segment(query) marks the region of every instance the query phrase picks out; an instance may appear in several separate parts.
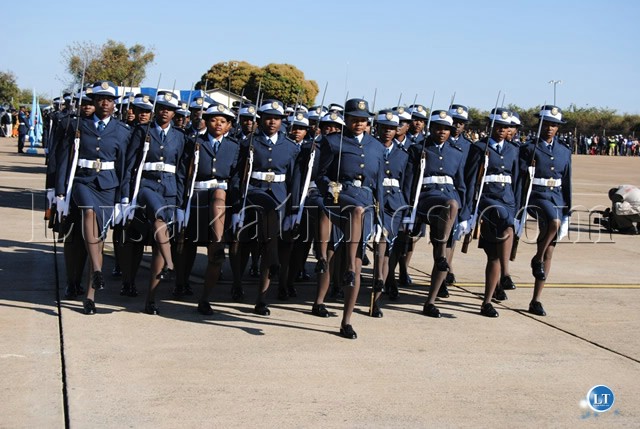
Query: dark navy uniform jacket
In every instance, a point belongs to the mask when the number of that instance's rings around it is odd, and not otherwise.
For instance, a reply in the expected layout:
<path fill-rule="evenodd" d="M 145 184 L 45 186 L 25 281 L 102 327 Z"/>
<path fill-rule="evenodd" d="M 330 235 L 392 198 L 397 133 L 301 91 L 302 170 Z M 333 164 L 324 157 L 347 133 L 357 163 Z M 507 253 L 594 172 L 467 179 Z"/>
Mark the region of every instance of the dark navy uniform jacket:
<path fill-rule="evenodd" d="M 290 209 L 291 205 L 297 206 L 299 198 L 299 178 L 295 177 L 297 157 L 300 151 L 300 147 L 287 138 L 285 133 L 278 132 L 278 136 L 275 144 L 259 129 L 253 137 L 244 140 L 240 143 L 242 150 L 242 159 L 248 156 L 249 144 L 252 142 L 254 152 L 252 172 L 271 172 L 277 175 L 286 174 L 285 182 L 271 182 L 255 179 L 251 179 L 249 183 L 249 194 L 254 190 L 268 191 L 279 205 L 287 201 L 286 206 Z M 291 199 L 286 201 L 291 193 Z"/>
<path fill-rule="evenodd" d="M 438 176 L 448 176 L 452 178 L 453 184 L 422 184 L 422 178 L 416 178 L 420 170 L 420 162 L 422 154 L 422 144 L 414 144 L 409 149 L 409 160 L 407 166 L 407 176 L 404 183 L 405 188 L 404 193 L 409 196 L 409 202 L 414 198 L 412 187 L 415 179 L 421 187 L 420 200 L 433 198 L 446 199 L 453 199 L 457 201 L 460 207 L 459 214 L 459 220 L 467 219 L 463 216 L 466 208 L 464 204 L 466 200 L 466 185 L 464 179 L 464 168 L 465 162 L 463 148 L 447 141 L 443 143 L 441 152 L 429 136 L 425 144 L 426 162 L 423 177 Z"/>
<path fill-rule="evenodd" d="M 198 169 L 196 177 L 196 181 L 205 181 L 215 179 L 227 182 L 227 196 L 228 204 L 239 200 L 240 176 L 240 146 L 234 139 L 227 137 L 223 137 L 216 153 L 210 141 L 208 133 L 197 136 L 197 142 L 199 145 L 199 156 Z M 185 185 L 190 187 L 190 182 Z"/>
<path fill-rule="evenodd" d="M 492 146 L 495 142 L 491 139 L 488 151 L 489 160 L 485 175 L 505 175 L 511 177 L 511 184 L 495 182 L 484 183 L 479 210 L 493 204 L 506 207 L 512 220 L 520 206 L 521 194 L 521 183 L 519 179 L 520 169 L 518 146 L 506 140 L 502 142 L 502 149 L 500 155 Z M 473 144 L 470 149 L 468 165 L 471 166 L 472 171 L 466 205 L 472 213 L 475 208 L 472 189 L 475 189 L 478 179 L 478 172 L 480 165 L 484 163 L 484 157 L 487 139 L 485 138 Z"/>
<path fill-rule="evenodd" d="M 426 137 L 425 133 L 423 131 L 416 136 L 410 133 L 407 133 L 407 137 L 411 143 L 412 144 L 421 144 L 422 142 Z"/>
<path fill-rule="evenodd" d="M 47 165 L 46 188 L 50 188 L 55 187 L 56 173 L 62 156 L 71 157 L 70 152 L 62 153 L 63 139 L 65 139 L 68 133 L 75 133 L 75 126 L 77 123 L 77 116 L 71 115 L 70 115 L 67 110 L 55 112 L 51 119 L 53 124 L 48 144 L 48 150 L 49 152 Z"/>
<path fill-rule="evenodd" d="M 162 162 L 176 167 L 175 174 L 165 171 L 143 171 L 140 188 L 148 188 L 165 197 L 176 197 L 176 205 L 182 208 L 183 202 L 187 167 L 189 159 L 185 154 L 185 147 L 187 139 L 185 132 L 170 125 L 164 142 L 155 120 L 150 127 L 146 124 L 140 125 L 133 132 L 127 155 L 128 174 L 125 188 L 128 196 L 134 191 L 136 172 L 139 166 L 146 135 L 149 128 L 150 144 L 144 163 L 151 163 Z"/>
<path fill-rule="evenodd" d="M 405 187 L 404 183 L 407 175 L 406 173 L 409 156 L 407 147 L 400 148 L 395 144 L 391 144 L 392 149 L 389 155 L 385 155 L 387 148 L 383 146 L 383 159 L 384 157 L 383 179 L 394 179 L 398 181 L 399 186 L 385 186 L 383 181 L 384 194 L 383 198 L 385 210 L 389 213 L 393 213 L 399 210 L 408 208 L 409 195 L 405 193 L 409 187 Z"/>
<path fill-rule="evenodd" d="M 562 179 L 562 185 L 557 187 L 552 187 L 533 185 L 529 205 L 541 205 L 545 203 L 558 207 L 563 216 L 568 216 L 572 205 L 571 176 L 571 149 L 564 145 L 554 138 L 551 150 L 547 148 L 547 144 L 541 138 L 537 143 L 530 141 L 521 146 L 520 157 L 520 165 L 522 178 L 527 172 L 527 167 L 531 165 L 532 158 L 534 158 L 534 147 L 535 149 L 535 178 L 548 179 Z"/>
<path fill-rule="evenodd" d="M 342 153 L 340 158 L 341 137 L 340 133 L 334 133 L 323 137 L 320 143 L 320 157 L 318 177 L 316 183 L 322 195 L 329 198 L 329 182 L 338 180 L 343 186 L 341 193 L 347 195 L 363 206 L 372 205 L 376 200 L 382 204 L 383 198 L 383 189 L 382 185 L 384 160 L 383 151 L 383 146 L 379 141 L 368 134 L 364 133 L 360 143 L 349 130 L 345 130 L 342 139 Z M 351 185 L 356 180 L 360 180 L 363 188 L 359 188 Z M 340 171 L 338 175 L 338 165 L 340 159 Z"/>
<path fill-rule="evenodd" d="M 76 167 L 74 183 L 93 184 L 99 189 L 105 190 L 116 189 L 114 202 L 119 202 L 122 194 L 121 186 L 126 185 L 124 180 L 127 145 L 131 132 L 130 128 L 125 124 L 112 117 L 103 131 L 99 133 L 94 124 L 94 116 L 87 118 L 81 118 L 79 127 L 80 135 L 79 155 L 77 159 L 99 160 L 103 162 L 115 162 L 115 169 L 107 170 L 102 169 L 98 171 L 95 169 Z M 71 157 L 63 154 L 70 154 L 75 136 L 75 129 L 74 132 L 67 133 L 60 146 L 60 153 L 64 155 L 59 157 L 56 179 L 56 195 L 66 194 L 66 184 L 70 167 Z"/>

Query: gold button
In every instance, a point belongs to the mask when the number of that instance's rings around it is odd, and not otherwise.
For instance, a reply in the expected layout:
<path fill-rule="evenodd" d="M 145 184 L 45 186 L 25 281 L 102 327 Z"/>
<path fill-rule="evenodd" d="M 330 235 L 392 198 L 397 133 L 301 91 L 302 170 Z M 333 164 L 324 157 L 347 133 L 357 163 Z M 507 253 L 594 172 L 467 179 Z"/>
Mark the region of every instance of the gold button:
<path fill-rule="evenodd" d="M 554 169 L 555 171 L 555 167 L 552 166 L 550 169 L 553 171 Z"/>
<path fill-rule="evenodd" d="M 365 166 L 365 164 L 360 164 L 360 168 L 364 168 Z"/>
<path fill-rule="evenodd" d="M 165 158 L 161 156 L 160 158 L 159 156 L 160 161 L 163 161 L 164 159 Z"/>
<path fill-rule="evenodd" d="M 504 159 L 504 156 L 500 156 L 501 159 Z"/>
<path fill-rule="evenodd" d="M 389 162 L 390 161 L 385 161 L 385 165 L 386 163 L 388 166 Z"/>
<path fill-rule="evenodd" d="M 165 147 L 161 145 L 160 148 L 161 149 L 163 149 Z"/>
<path fill-rule="evenodd" d="M 272 162 L 272 158 L 268 158 L 268 162 Z"/>
<path fill-rule="evenodd" d="M 361 153 L 360 156 L 364 158 L 364 153 Z"/>
<path fill-rule="evenodd" d="M 443 170 L 443 167 L 439 167 L 439 170 Z"/>
<path fill-rule="evenodd" d="M 386 174 L 391 174 L 390 170 L 386 170 Z"/>
<path fill-rule="evenodd" d="M 216 168 L 212 168 L 212 172 L 215 173 L 216 172 Z"/>
<path fill-rule="evenodd" d="M 444 158 L 441 156 L 439 156 L 439 160 L 442 160 Z"/>
<path fill-rule="evenodd" d="M 551 160 L 555 160 L 554 159 L 553 155 L 552 157 L 550 157 Z"/>
<path fill-rule="evenodd" d="M 501 187 L 505 187 L 505 183 L 500 184 L 503 186 Z"/>
<path fill-rule="evenodd" d="M 213 160 L 215 162 L 218 160 L 214 157 Z"/>
<path fill-rule="evenodd" d="M 553 187 L 548 188 L 551 190 L 552 190 L 555 188 Z"/>
<path fill-rule="evenodd" d="M 387 190 L 386 193 L 389 194 L 392 192 L 389 190 Z"/>
<path fill-rule="evenodd" d="M 96 151 L 99 151 L 100 149 L 100 147 L 96 147 Z"/>
<path fill-rule="evenodd" d="M 506 167 L 503 165 L 502 164 L 501 169 L 504 169 Z"/>
<path fill-rule="evenodd" d="M 161 179 L 158 179 L 157 182 L 160 183 L 161 183 Z"/>
<path fill-rule="evenodd" d="M 361 150 L 363 147 L 363 145 L 360 144 L 359 147 Z"/>
<path fill-rule="evenodd" d="M 271 170 L 269 167 L 268 172 L 272 172 L 272 168 Z"/>
<path fill-rule="evenodd" d="M 272 148 L 270 147 L 267 149 L 270 151 L 272 151 Z"/>
<path fill-rule="evenodd" d="M 100 141 L 101 139 L 101 137 L 97 137 L 97 140 Z"/>
<path fill-rule="evenodd" d="M 444 190 L 444 188 L 440 188 L 440 191 L 443 192 Z"/>

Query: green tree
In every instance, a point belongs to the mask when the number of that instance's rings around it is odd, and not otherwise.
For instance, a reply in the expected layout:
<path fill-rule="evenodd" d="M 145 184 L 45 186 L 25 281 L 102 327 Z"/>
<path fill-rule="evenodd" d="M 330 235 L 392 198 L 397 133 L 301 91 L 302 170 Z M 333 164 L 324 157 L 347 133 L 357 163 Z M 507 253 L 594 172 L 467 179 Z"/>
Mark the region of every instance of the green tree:
<path fill-rule="evenodd" d="M 196 88 L 202 89 L 207 81 L 207 89 L 219 88 L 226 89 L 230 87 L 232 92 L 239 94 L 244 93 L 245 97 L 256 101 L 258 89 L 261 81 L 261 99 L 275 98 L 286 104 L 295 104 L 299 96 L 299 102 L 308 105 L 313 103 L 319 91 L 317 83 L 312 80 L 306 80 L 303 72 L 292 65 L 286 64 L 270 64 L 262 68 L 257 67 L 243 61 L 218 62 L 212 66 L 202 77 L 200 81 L 196 84 Z"/>
<path fill-rule="evenodd" d="M 104 45 L 98 46 L 90 42 L 76 42 L 68 46 L 63 53 L 67 65 L 67 69 L 72 77 L 71 85 L 81 82 L 83 69 L 86 64 L 85 82 L 92 82 L 100 80 L 108 80 L 113 82 L 117 85 L 132 86 L 139 86 L 146 76 L 146 68 L 155 58 L 154 50 L 138 44 L 128 48 L 123 43 L 109 40 Z"/>
<path fill-rule="evenodd" d="M 15 75 L 10 71 L 0 71 L 0 104 L 9 103 L 13 100 L 15 102 L 17 101 L 20 92 Z"/>

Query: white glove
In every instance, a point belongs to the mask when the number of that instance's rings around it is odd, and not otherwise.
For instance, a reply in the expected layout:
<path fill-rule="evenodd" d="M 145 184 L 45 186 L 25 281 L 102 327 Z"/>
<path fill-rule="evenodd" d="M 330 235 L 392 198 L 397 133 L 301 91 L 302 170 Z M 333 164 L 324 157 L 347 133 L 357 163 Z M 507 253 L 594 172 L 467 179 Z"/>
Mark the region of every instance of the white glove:
<path fill-rule="evenodd" d="M 295 223 L 295 220 L 296 216 L 294 215 L 288 215 L 283 219 L 283 223 L 282 225 L 283 231 L 290 231 L 293 227 Z"/>
<path fill-rule="evenodd" d="M 520 233 L 521 223 L 519 219 L 517 218 L 514 219 L 514 224 L 513 229 L 514 227 L 514 233 L 516 236 L 520 237 L 521 234 Z"/>
<path fill-rule="evenodd" d="M 453 237 L 455 241 L 460 241 L 465 234 L 467 233 L 467 229 L 469 228 L 468 222 L 469 221 L 465 220 L 463 221 L 458 223 L 455 228 L 454 233 L 454 237 Z"/>
<path fill-rule="evenodd" d="M 557 236 L 557 241 L 561 240 L 568 235 L 569 220 L 570 216 L 564 216 L 562 219 L 560 227 Z"/>
<path fill-rule="evenodd" d="M 175 222 L 177 226 L 178 230 L 182 230 L 184 228 L 185 224 L 185 211 L 182 209 L 178 208 L 176 211 L 175 218 Z"/>
<path fill-rule="evenodd" d="M 46 190 L 46 196 L 48 203 L 48 207 L 50 208 L 52 207 L 55 200 L 55 190 L 52 188 L 50 188 Z"/>
<path fill-rule="evenodd" d="M 128 215 L 134 211 L 130 209 L 130 204 L 126 203 L 123 198 L 123 203 L 116 203 L 114 207 L 113 226 L 121 223 L 124 225 Z"/>
<path fill-rule="evenodd" d="M 231 222 L 232 224 L 232 229 L 234 232 L 239 230 L 243 225 L 243 220 L 240 214 L 234 214 L 233 213 Z"/>
<path fill-rule="evenodd" d="M 63 196 L 57 196 L 56 199 L 56 208 L 58 219 L 58 221 L 61 221 L 67 215 L 68 209 L 67 205 Z"/>

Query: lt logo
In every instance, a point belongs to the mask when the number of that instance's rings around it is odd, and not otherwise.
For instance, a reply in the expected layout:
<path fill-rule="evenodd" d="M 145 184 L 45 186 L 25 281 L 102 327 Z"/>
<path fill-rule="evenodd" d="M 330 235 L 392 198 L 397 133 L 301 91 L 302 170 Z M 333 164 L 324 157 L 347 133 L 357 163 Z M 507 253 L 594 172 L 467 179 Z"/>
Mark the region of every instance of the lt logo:
<path fill-rule="evenodd" d="M 587 395 L 587 402 L 589 406 L 593 411 L 601 413 L 609 410 L 612 406 L 615 400 L 614 394 L 611 389 L 606 386 L 602 385 L 598 385 L 591 388 Z"/>

